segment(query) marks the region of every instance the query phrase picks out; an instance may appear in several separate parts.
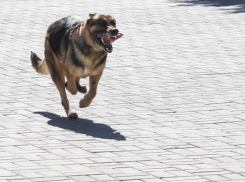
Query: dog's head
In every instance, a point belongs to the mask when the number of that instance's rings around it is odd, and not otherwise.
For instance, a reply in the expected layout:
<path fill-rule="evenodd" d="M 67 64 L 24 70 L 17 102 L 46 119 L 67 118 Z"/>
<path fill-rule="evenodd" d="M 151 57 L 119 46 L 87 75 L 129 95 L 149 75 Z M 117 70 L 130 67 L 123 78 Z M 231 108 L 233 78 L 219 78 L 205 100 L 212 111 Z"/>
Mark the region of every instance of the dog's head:
<path fill-rule="evenodd" d="M 93 14 L 89 14 L 90 18 L 90 19 L 87 20 L 86 25 L 86 30 L 87 32 L 85 36 L 90 37 L 89 44 L 90 46 L 94 47 L 95 50 L 103 50 L 108 53 L 111 53 L 113 50 L 112 43 L 123 36 L 116 27 L 116 21 L 113 17 L 109 15 Z"/>

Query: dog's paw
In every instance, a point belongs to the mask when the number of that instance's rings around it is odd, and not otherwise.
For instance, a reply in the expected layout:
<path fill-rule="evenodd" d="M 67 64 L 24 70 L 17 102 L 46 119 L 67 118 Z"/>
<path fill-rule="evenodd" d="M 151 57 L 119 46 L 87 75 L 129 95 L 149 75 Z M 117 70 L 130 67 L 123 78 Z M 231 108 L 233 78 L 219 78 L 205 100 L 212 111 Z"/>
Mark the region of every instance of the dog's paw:
<path fill-rule="evenodd" d="M 91 102 L 90 102 L 86 99 L 82 99 L 79 104 L 79 105 L 80 108 L 84 108 L 89 106 Z"/>
<path fill-rule="evenodd" d="M 87 89 L 86 86 L 82 86 L 78 87 L 78 90 L 79 92 L 84 94 L 87 93 Z"/>
<path fill-rule="evenodd" d="M 78 117 L 77 113 L 72 113 L 74 112 L 70 113 L 69 112 L 68 117 L 70 119 L 77 119 Z"/>

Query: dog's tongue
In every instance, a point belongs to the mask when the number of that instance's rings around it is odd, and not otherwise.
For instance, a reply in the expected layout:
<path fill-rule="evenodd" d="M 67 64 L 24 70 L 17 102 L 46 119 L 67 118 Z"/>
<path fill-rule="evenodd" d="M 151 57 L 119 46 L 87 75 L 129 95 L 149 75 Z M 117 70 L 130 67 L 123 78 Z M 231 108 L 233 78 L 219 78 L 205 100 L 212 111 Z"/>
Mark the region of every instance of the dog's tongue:
<path fill-rule="evenodd" d="M 116 40 L 122 37 L 124 35 L 120 33 L 118 33 L 118 35 L 114 37 L 109 37 L 102 35 L 97 35 L 102 38 L 105 44 L 105 45 L 109 46 L 110 45 Z"/>

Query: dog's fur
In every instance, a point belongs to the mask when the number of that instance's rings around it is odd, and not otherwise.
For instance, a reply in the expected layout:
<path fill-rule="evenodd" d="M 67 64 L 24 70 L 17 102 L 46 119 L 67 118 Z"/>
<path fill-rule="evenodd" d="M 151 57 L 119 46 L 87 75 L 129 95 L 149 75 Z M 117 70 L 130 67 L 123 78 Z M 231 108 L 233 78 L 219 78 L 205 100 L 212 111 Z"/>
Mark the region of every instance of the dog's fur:
<path fill-rule="evenodd" d="M 107 53 L 112 52 L 112 43 L 123 35 L 116 30 L 115 20 L 112 16 L 106 15 L 108 16 L 97 14 L 89 14 L 90 18 L 83 22 L 79 19 L 71 16 L 63 18 L 50 25 L 47 31 L 45 39 L 45 57 L 42 61 L 35 53 L 31 52 L 31 60 L 33 68 L 40 74 L 50 74 L 52 79 L 56 86 L 61 96 L 61 102 L 67 114 L 68 118 L 75 119 L 78 117 L 76 113 L 72 112 L 65 90 L 66 89 L 73 95 L 77 93 L 77 92 L 86 93 L 87 91 L 86 87 L 80 85 L 79 82 L 80 78 L 84 78 L 89 77 L 89 86 L 90 88 L 88 92 L 80 102 L 80 107 L 83 108 L 89 106 L 96 94 L 97 87 L 103 71 L 106 65 Z M 65 84 L 65 78 L 66 77 L 67 81 Z"/>

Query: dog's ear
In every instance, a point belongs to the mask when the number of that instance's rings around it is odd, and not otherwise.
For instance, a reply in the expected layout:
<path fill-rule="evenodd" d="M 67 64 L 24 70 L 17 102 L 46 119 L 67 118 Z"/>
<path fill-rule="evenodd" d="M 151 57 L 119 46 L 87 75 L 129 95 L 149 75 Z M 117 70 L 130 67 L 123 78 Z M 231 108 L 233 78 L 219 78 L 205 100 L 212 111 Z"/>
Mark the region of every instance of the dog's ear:
<path fill-rule="evenodd" d="M 88 24 L 90 24 L 90 22 L 91 22 L 93 18 L 97 13 L 93 13 L 95 14 L 89 14 L 89 18 L 90 17 L 87 21 Z"/>
<path fill-rule="evenodd" d="M 89 14 L 89 17 L 91 18 L 87 19 L 87 24 L 89 25 L 95 15 L 96 14 Z"/>
<path fill-rule="evenodd" d="M 98 13 L 93 13 L 95 14 L 89 14 L 89 17 L 92 18 Z"/>

